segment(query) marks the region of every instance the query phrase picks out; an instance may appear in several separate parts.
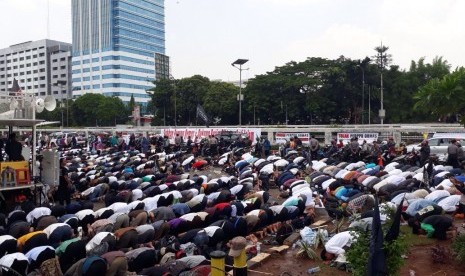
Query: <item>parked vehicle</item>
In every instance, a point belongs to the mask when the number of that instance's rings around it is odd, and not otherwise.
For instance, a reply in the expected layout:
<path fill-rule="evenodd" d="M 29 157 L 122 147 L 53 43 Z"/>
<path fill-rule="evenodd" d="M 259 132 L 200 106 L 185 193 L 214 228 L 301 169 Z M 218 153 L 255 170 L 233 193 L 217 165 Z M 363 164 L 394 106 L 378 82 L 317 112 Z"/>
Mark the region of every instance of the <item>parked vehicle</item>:
<path fill-rule="evenodd" d="M 465 141 L 465 133 L 460 135 L 454 134 L 440 133 L 442 134 L 434 134 L 437 136 L 432 138 L 427 139 L 430 149 L 431 154 L 442 155 L 446 155 L 447 153 L 447 149 L 449 145 L 451 140 L 454 139 L 460 143 L 461 145 L 465 145 L 464 143 Z M 421 143 L 417 143 L 419 144 L 415 144 L 407 146 L 407 152 L 412 152 L 412 150 L 419 151 L 421 147 Z"/>
<path fill-rule="evenodd" d="M 50 147 L 54 147 L 63 148 L 69 147 L 72 137 L 75 136 L 77 141 L 77 146 L 80 147 L 84 147 L 86 144 L 86 140 L 84 136 L 76 132 L 64 132 L 66 133 L 60 132 L 56 132 L 58 133 L 53 133 L 51 134 L 50 143 Z"/>

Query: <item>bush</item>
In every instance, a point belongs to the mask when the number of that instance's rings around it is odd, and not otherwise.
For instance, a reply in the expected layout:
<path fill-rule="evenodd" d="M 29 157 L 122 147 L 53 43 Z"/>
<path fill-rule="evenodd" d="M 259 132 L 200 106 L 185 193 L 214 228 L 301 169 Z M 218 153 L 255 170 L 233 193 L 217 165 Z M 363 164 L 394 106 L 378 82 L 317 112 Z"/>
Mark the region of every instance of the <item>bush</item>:
<path fill-rule="evenodd" d="M 350 264 L 352 270 L 352 274 L 358 276 L 365 276 L 369 257 L 369 253 L 371 234 L 370 232 L 357 232 L 358 238 L 347 251 L 347 259 Z M 388 271 L 388 275 L 398 275 L 400 269 L 404 263 L 404 259 L 402 257 L 406 252 L 408 248 L 407 243 L 404 236 L 401 234 L 395 241 L 389 242 L 384 241 L 384 250 L 386 258 L 386 266 Z"/>
<path fill-rule="evenodd" d="M 454 252 L 456 257 L 460 262 L 464 262 L 465 260 L 465 235 L 458 235 L 454 240 L 452 244 L 452 248 Z"/>

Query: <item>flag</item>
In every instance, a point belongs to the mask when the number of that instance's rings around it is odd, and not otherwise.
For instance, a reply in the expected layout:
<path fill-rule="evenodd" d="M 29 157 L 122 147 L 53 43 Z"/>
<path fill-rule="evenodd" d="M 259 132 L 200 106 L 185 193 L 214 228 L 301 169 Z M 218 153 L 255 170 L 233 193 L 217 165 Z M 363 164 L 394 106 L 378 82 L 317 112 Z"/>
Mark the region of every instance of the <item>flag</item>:
<path fill-rule="evenodd" d="M 378 197 L 375 197 L 375 206 L 373 218 L 370 244 L 369 253 L 368 265 L 367 276 L 382 276 L 387 275 L 386 258 L 383 249 L 383 231 L 381 225 Z"/>
<path fill-rule="evenodd" d="M 404 197 L 401 202 L 399 206 L 398 206 L 395 214 L 393 220 L 392 224 L 385 237 L 385 240 L 389 242 L 392 241 L 396 240 L 399 235 L 400 231 L 400 226 L 401 216 L 403 205 L 403 203 L 405 198 L 405 194 Z"/>
<path fill-rule="evenodd" d="M 209 118 L 203 107 L 199 104 L 197 105 L 196 116 L 199 118 L 203 120 L 207 127 L 209 126 L 209 122 L 210 122 Z"/>
<path fill-rule="evenodd" d="M 22 92 L 22 91 L 16 78 L 14 78 L 12 86 L 9 90 L 9 91 L 13 93 L 10 93 L 10 96 L 15 96 Z"/>

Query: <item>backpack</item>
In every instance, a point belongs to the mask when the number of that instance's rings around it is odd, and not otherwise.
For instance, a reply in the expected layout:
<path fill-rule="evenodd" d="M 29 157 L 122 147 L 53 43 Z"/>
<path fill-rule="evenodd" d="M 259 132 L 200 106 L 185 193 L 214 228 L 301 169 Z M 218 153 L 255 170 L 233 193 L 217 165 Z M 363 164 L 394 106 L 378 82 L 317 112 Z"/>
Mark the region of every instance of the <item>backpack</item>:
<path fill-rule="evenodd" d="M 59 262 L 57 258 L 52 258 L 43 262 L 40 266 L 40 272 L 42 276 L 61 276 L 63 275 Z"/>

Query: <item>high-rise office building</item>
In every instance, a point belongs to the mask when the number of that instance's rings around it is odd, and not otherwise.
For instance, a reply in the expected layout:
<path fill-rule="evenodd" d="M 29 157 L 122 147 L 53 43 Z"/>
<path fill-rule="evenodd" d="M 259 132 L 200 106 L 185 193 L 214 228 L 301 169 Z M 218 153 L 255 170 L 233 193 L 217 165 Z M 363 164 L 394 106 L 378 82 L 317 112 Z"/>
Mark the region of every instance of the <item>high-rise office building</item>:
<path fill-rule="evenodd" d="M 32 41 L 16 44 L 4 49 L 0 49 L 0 95 L 3 96 L 7 94 L 8 89 L 12 87 L 13 83 L 13 79 L 17 79 L 21 89 L 43 98 L 48 95 L 53 95 L 56 99 L 60 100 L 68 98 L 71 94 L 71 44 L 54 40 L 44 39 L 45 40 Z"/>
<path fill-rule="evenodd" d="M 165 54 L 165 35 L 164 0 L 72 0 L 72 25 L 73 47 L 72 70 L 73 96 L 79 96 L 88 93 L 100 93 L 106 96 L 118 96 L 125 102 L 129 102 L 131 96 L 144 106 L 149 100 L 146 90 L 153 87 L 152 82 L 155 78 L 155 54 Z"/>

